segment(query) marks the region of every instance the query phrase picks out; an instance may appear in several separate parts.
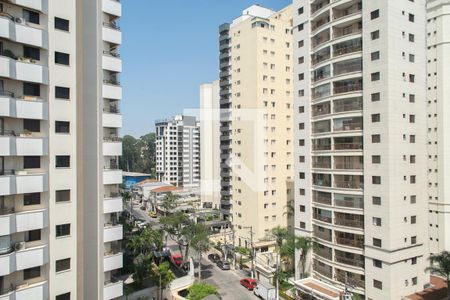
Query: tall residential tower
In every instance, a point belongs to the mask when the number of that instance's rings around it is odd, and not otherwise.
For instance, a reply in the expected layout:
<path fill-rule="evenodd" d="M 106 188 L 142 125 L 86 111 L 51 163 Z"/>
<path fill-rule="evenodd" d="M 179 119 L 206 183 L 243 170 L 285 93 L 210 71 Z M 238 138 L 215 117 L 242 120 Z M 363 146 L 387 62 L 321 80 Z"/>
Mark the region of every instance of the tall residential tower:
<path fill-rule="evenodd" d="M 424 192 L 427 188 L 426 103 L 425 0 L 381 0 L 377 1 L 345 0 L 294 0 L 294 33 L 295 131 L 295 163 L 296 233 L 301 236 L 312 237 L 316 245 L 310 258 L 310 277 L 297 281 L 297 287 L 305 292 L 321 293 L 321 289 L 329 290 L 329 299 L 336 299 L 346 289 L 370 299 L 397 299 L 423 289 L 429 279 L 424 270 L 427 265 L 428 251 L 428 203 Z M 308 265 L 298 267 L 297 278 L 305 275 L 304 266 L 308 271 Z"/>
<path fill-rule="evenodd" d="M 236 233 L 237 245 L 249 246 L 251 241 L 256 241 L 265 237 L 271 229 L 277 226 L 287 227 L 287 218 L 284 213 L 289 201 L 293 199 L 293 122 L 292 107 L 293 97 L 292 66 L 293 60 L 292 17 L 290 6 L 278 12 L 256 5 L 243 10 L 242 15 L 229 24 L 220 25 L 220 97 L 221 119 L 221 210 L 225 218 L 231 219 Z"/>

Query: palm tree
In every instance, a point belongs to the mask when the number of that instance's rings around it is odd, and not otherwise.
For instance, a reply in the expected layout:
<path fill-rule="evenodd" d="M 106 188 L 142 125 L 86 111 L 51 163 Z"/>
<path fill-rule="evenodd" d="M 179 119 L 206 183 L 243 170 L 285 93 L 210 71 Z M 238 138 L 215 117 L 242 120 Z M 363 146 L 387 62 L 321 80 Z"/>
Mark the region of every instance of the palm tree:
<path fill-rule="evenodd" d="M 295 217 L 294 216 L 295 213 L 294 200 L 290 200 L 286 206 L 285 204 L 284 208 L 287 210 L 283 213 L 283 216 L 287 216 L 289 218 Z"/>
<path fill-rule="evenodd" d="M 434 274 L 441 276 L 445 278 L 447 283 L 447 299 L 450 300 L 450 252 L 446 251 L 444 251 L 438 254 L 433 254 L 429 257 L 430 265 L 430 266 L 426 268 L 426 271 L 430 271 L 433 275 Z"/>
<path fill-rule="evenodd" d="M 132 197 L 132 193 L 129 191 L 123 189 L 121 192 L 122 199 L 124 202 L 125 203 L 130 202 L 130 217 L 131 217 L 133 210 Z"/>
<path fill-rule="evenodd" d="M 167 213 L 176 207 L 176 201 L 179 197 L 170 192 L 167 194 L 166 194 L 162 201 L 161 206 L 164 210 L 164 215 L 167 216 Z"/>
<path fill-rule="evenodd" d="M 287 237 L 288 235 L 288 231 L 286 228 L 279 226 L 272 228 L 270 232 L 270 236 L 276 240 L 277 247 L 279 248 L 282 246 L 283 242 Z"/>
<path fill-rule="evenodd" d="M 294 244 L 295 249 L 300 250 L 300 259 L 302 274 L 305 274 L 306 260 L 307 256 L 309 252 L 314 246 L 314 245 L 311 238 L 307 237 L 299 237 L 297 236 L 293 239 L 295 239 Z"/>

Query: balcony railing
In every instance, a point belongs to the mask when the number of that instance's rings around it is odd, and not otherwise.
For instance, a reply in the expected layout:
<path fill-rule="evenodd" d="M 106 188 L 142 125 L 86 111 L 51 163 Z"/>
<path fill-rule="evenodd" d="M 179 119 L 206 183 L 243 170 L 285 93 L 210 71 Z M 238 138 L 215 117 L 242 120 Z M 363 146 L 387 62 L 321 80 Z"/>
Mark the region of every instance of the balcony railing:
<path fill-rule="evenodd" d="M 322 62 L 328 59 L 330 59 L 331 56 L 329 51 L 328 53 L 321 55 L 314 55 L 312 58 L 312 64 L 313 66 Z"/>
<path fill-rule="evenodd" d="M 363 168 L 363 163 L 361 162 L 345 162 L 335 161 L 335 169 L 342 170 L 362 170 Z"/>
<path fill-rule="evenodd" d="M 0 96 L 5 96 L 13 98 L 15 97 L 15 94 L 13 92 L 2 90 L 0 90 Z"/>
<path fill-rule="evenodd" d="M 362 130 L 362 122 L 346 122 L 346 123 L 341 125 L 335 126 L 334 127 L 334 131 L 347 131 Z"/>
<path fill-rule="evenodd" d="M 357 248 L 363 248 L 364 244 L 364 241 L 362 240 L 351 239 L 336 237 L 336 243 L 342 245 L 349 246 Z"/>
<path fill-rule="evenodd" d="M 332 240 L 332 238 L 331 231 L 322 231 L 324 232 L 315 229 L 313 232 L 314 236 L 321 239 L 331 242 Z"/>
<path fill-rule="evenodd" d="M 103 22 L 103 26 L 117 30 L 120 30 L 120 28 L 118 24 L 114 22 Z"/>
<path fill-rule="evenodd" d="M 122 140 L 123 139 L 117 136 L 106 136 L 102 139 L 106 142 L 121 142 Z"/>
<path fill-rule="evenodd" d="M 364 203 L 363 199 L 352 199 L 354 200 L 346 199 L 335 199 L 335 206 L 351 208 L 356 208 L 363 209 L 364 207 Z"/>
<path fill-rule="evenodd" d="M 332 222 L 332 218 L 330 217 L 318 214 L 313 214 L 313 219 L 325 222 L 330 223 Z"/>
<path fill-rule="evenodd" d="M 313 192 L 313 202 L 327 205 L 331 205 L 332 203 L 331 194 L 327 194 L 328 196 L 323 195 L 318 193 L 319 192 Z"/>
<path fill-rule="evenodd" d="M 335 47 L 333 52 L 333 56 L 336 57 L 347 54 L 357 52 L 362 51 L 362 42 L 358 43 L 343 47 Z"/>
<path fill-rule="evenodd" d="M 341 63 L 337 64 L 335 64 L 334 69 L 334 76 L 351 73 L 357 72 L 361 72 L 362 70 L 362 64 L 359 60 L 359 62 L 348 64 Z"/>
<path fill-rule="evenodd" d="M 335 143 L 334 146 L 335 150 L 362 150 L 363 148 L 363 144 L 361 143 Z"/>
<path fill-rule="evenodd" d="M 330 34 L 328 33 L 329 34 L 318 37 L 313 37 L 312 40 L 312 47 L 315 48 L 329 41 L 330 41 Z"/>
<path fill-rule="evenodd" d="M 353 100 L 341 101 L 335 101 L 333 107 L 335 113 L 354 111 L 362 110 L 363 106 L 363 103 L 362 98 L 354 98 Z"/>
<path fill-rule="evenodd" d="M 331 73 L 329 70 L 327 71 L 326 71 L 316 74 L 313 75 L 312 80 L 314 82 L 322 80 L 330 77 Z"/>
<path fill-rule="evenodd" d="M 13 207 L 4 207 L 0 208 L 0 215 L 6 215 L 13 214 L 15 212 L 15 208 Z"/>
<path fill-rule="evenodd" d="M 326 0 L 324 1 L 319 2 L 321 3 L 313 4 L 311 6 L 311 14 L 314 14 L 316 12 L 329 4 L 330 4 L 330 0 Z"/>
<path fill-rule="evenodd" d="M 330 114 L 331 111 L 329 103 L 328 105 L 313 106 L 312 109 L 312 115 L 313 117 L 318 116 L 329 114 Z"/>
<path fill-rule="evenodd" d="M 339 94 L 352 92 L 357 91 L 361 91 L 362 89 L 362 84 L 357 83 L 355 84 L 351 84 L 343 86 L 338 86 L 334 87 L 334 94 Z"/>
<path fill-rule="evenodd" d="M 116 79 L 105 79 L 102 81 L 106 84 L 114 85 L 119 86 L 120 86 L 120 81 Z"/>
<path fill-rule="evenodd" d="M 335 261 L 339 263 L 340 263 L 357 267 L 362 268 L 364 268 L 365 262 L 364 264 L 364 259 L 353 258 L 349 258 L 344 256 L 339 255 L 335 255 Z M 356 257 L 358 257 L 357 255 Z"/>
<path fill-rule="evenodd" d="M 353 189 L 363 189 L 364 185 L 364 183 L 363 182 L 353 181 L 343 181 L 335 180 L 334 183 L 336 188 Z"/>
<path fill-rule="evenodd" d="M 347 28 L 340 30 L 335 30 L 333 34 L 333 38 L 335 39 L 346 36 L 354 34 L 358 34 L 362 32 L 362 29 L 358 27 L 354 27 L 352 28 Z"/>
<path fill-rule="evenodd" d="M 317 144 L 313 143 L 313 151 L 324 151 L 331 150 L 331 144 Z"/>
<path fill-rule="evenodd" d="M 321 257 L 325 258 L 329 260 L 332 260 L 332 250 L 328 248 L 322 248 L 316 247 L 313 251 L 315 254 Z"/>
<path fill-rule="evenodd" d="M 120 113 L 120 109 L 116 106 L 106 106 L 108 107 L 104 107 L 103 110 L 104 112 L 118 114 Z"/>
<path fill-rule="evenodd" d="M 344 226 L 348 227 L 364 229 L 364 221 L 362 220 L 352 219 L 348 219 L 340 217 L 336 217 L 334 220 L 336 225 Z"/>
<path fill-rule="evenodd" d="M 120 58 L 120 54 L 116 52 L 110 51 L 105 51 L 107 50 L 103 51 L 103 54 L 110 56 L 117 57 L 115 58 Z"/>
<path fill-rule="evenodd" d="M 332 271 L 331 267 L 326 266 L 322 266 L 317 263 L 314 263 L 313 267 L 314 271 L 315 271 L 326 277 L 331 278 L 332 278 Z"/>
<path fill-rule="evenodd" d="M 316 168 L 327 169 L 331 168 L 331 160 L 329 161 L 313 161 L 313 168 Z"/>
<path fill-rule="evenodd" d="M 342 10 L 335 10 L 333 16 L 333 20 L 335 20 L 361 12 L 361 6 L 357 4 L 352 7 L 348 9 Z"/>

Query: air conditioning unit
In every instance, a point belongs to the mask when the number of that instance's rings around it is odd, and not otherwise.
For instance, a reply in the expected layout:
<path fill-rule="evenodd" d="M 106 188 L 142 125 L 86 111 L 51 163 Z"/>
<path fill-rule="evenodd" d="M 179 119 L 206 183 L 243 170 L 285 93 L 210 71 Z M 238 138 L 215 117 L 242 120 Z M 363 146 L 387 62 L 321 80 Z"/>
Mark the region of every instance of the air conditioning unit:
<path fill-rule="evenodd" d="M 26 24 L 26 19 L 22 17 L 17 17 L 16 19 L 15 17 L 15 22 L 21 24 Z"/>
<path fill-rule="evenodd" d="M 17 251 L 25 249 L 25 242 L 20 242 L 16 243 L 14 249 L 15 247 L 15 251 Z"/>

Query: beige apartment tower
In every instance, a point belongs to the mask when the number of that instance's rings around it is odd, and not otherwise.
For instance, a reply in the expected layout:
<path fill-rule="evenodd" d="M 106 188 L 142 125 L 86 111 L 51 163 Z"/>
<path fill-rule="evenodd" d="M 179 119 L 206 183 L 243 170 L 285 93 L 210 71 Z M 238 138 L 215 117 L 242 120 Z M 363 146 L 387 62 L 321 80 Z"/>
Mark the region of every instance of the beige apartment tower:
<path fill-rule="evenodd" d="M 284 213 L 289 200 L 293 197 L 293 191 L 290 187 L 293 179 L 293 117 L 292 113 L 293 93 L 292 71 L 293 50 L 291 30 L 292 26 L 291 6 L 277 12 L 260 6 L 254 5 L 243 11 L 242 15 L 229 24 L 220 25 L 220 87 L 221 131 L 220 147 L 221 169 L 221 210 L 224 217 L 230 219 L 236 232 L 236 244 L 242 246 L 250 246 L 251 238 L 256 242 L 267 236 L 270 230 L 277 226 L 287 227 L 287 218 Z"/>
<path fill-rule="evenodd" d="M 400 299 L 424 288 L 430 279 L 425 270 L 429 253 L 427 184 L 426 77 L 425 0 L 380 0 L 376 1 L 346 0 L 295 0 L 293 9 L 295 112 L 295 228 L 298 235 L 313 238 L 315 245 L 305 267 L 297 264 L 296 285 L 299 291 L 320 296 L 324 299 L 337 299 L 347 291 L 371 300 Z"/>
<path fill-rule="evenodd" d="M 114 279 L 114 273 L 123 266 L 119 244 L 122 237 L 122 227 L 117 224 L 118 214 L 123 210 L 118 188 L 122 181 L 122 175 L 117 163 L 122 151 L 119 132 L 122 123 L 118 108 L 122 90 L 116 78 L 121 71 L 121 61 L 117 51 L 121 41 L 121 33 L 116 23 L 121 14 L 121 3 L 114 0 L 66 0 L 11 0 L 0 2 L 0 299 L 30 300 L 103 299 L 114 299 L 122 295 L 122 283 Z"/>

